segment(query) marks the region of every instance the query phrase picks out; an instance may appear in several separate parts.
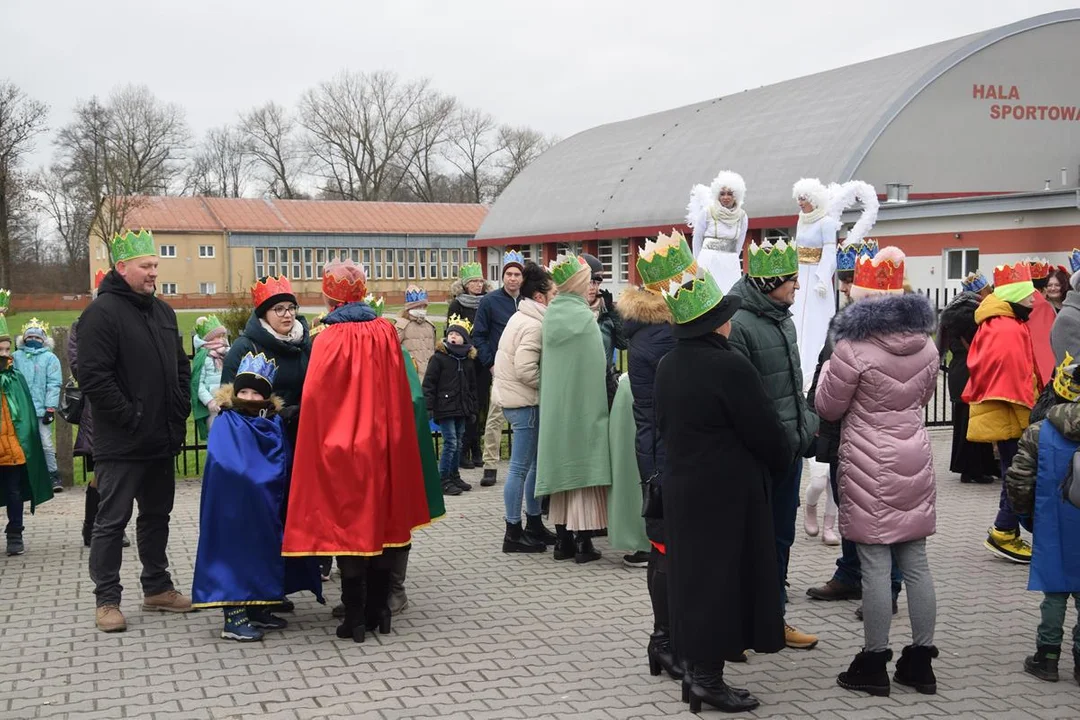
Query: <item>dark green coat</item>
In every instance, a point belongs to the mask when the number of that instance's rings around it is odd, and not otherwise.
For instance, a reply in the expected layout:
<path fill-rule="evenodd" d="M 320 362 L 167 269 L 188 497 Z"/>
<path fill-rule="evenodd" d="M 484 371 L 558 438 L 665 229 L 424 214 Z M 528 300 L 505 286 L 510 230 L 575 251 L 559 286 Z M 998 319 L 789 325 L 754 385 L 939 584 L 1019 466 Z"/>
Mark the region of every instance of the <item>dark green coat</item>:
<path fill-rule="evenodd" d="M 742 307 L 734 314 L 729 342 L 732 348 L 747 357 L 760 374 L 767 394 L 775 405 L 787 437 L 788 445 L 797 452 L 792 458 L 802 457 L 811 444 L 818 429 L 818 417 L 808 406 L 804 395 L 801 366 L 795 326 L 789 308 L 774 301 L 748 282 L 745 276 L 732 287 L 730 294 L 742 297 Z"/>

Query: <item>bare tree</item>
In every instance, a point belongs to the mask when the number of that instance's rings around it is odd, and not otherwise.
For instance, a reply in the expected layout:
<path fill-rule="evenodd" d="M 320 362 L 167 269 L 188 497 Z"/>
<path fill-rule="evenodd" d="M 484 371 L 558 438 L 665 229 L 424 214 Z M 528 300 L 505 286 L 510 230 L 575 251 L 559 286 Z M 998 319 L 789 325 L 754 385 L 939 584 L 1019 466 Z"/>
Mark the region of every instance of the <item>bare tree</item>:
<path fill-rule="evenodd" d="M 496 130 L 497 126 L 493 117 L 488 113 L 475 109 L 460 109 L 455 117 L 446 158 L 459 172 L 462 178 L 468 183 L 470 192 L 464 202 L 480 203 L 490 201 L 494 194 L 494 183 L 489 167 L 493 158 L 498 154 L 501 148 Z"/>
<path fill-rule="evenodd" d="M 10 287 L 12 276 L 12 232 L 14 221 L 29 198 L 29 175 L 21 169 L 26 156 L 33 151 L 36 137 L 45 131 L 48 107 L 28 96 L 17 86 L 7 81 L 0 81 L 0 286 Z"/>
<path fill-rule="evenodd" d="M 59 242 L 63 262 L 70 268 L 74 269 L 88 259 L 88 239 L 90 235 L 92 216 L 85 209 L 94 207 L 94 201 L 86 196 L 86 191 L 75 174 L 58 165 L 53 165 L 40 173 L 38 184 L 44 212 L 51 222 L 54 233 Z"/>
<path fill-rule="evenodd" d="M 298 187 L 300 177 L 306 169 L 307 162 L 296 122 L 283 107 L 273 102 L 269 102 L 262 106 L 255 108 L 241 117 L 240 131 L 245 135 L 267 193 L 276 198 L 291 199 L 303 197 Z"/>
<path fill-rule="evenodd" d="M 192 164 L 187 173 L 186 190 L 195 195 L 238 198 L 244 196 L 251 176 L 253 157 L 250 140 L 247 135 L 229 126 L 210 129 L 195 154 Z"/>
<path fill-rule="evenodd" d="M 409 139 L 407 146 L 410 161 L 406 169 L 409 187 L 416 199 L 422 202 L 437 202 L 445 200 L 447 184 L 443 166 L 445 159 L 444 148 L 450 140 L 457 103 L 454 98 L 433 91 L 429 91 L 422 96 L 415 109 L 417 130 Z"/>
<path fill-rule="evenodd" d="M 533 128 L 502 125 L 499 130 L 500 157 L 498 163 L 500 174 L 497 183 L 497 193 L 501 193 L 522 170 L 537 157 L 557 141 L 553 138 L 549 140 Z"/>

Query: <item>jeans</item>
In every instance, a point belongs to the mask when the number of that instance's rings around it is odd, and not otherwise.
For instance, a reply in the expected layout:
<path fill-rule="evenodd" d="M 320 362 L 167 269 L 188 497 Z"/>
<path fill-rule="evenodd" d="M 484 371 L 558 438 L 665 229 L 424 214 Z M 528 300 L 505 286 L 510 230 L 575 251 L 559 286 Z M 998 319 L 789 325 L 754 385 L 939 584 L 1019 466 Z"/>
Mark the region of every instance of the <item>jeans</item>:
<path fill-rule="evenodd" d="M 1044 598 L 1040 606 L 1041 619 L 1037 632 L 1037 646 L 1056 646 L 1060 647 L 1064 638 L 1064 625 L 1067 607 L 1070 593 L 1044 593 Z M 1073 654 L 1080 659 L 1080 616 L 1073 628 Z M 1078 615 L 1080 615 L 1080 593 L 1071 593 Z"/>
<path fill-rule="evenodd" d="M 452 477 L 458 470 L 462 447 L 462 442 L 465 430 L 465 417 L 453 417 L 439 420 L 440 431 L 442 435 L 443 445 L 439 464 L 440 474 L 442 478 Z"/>
<path fill-rule="evenodd" d="M 1005 484 L 1006 472 L 1011 465 L 1018 450 L 1018 439 L 1001 441 L 997 443 L 1000 460 L 1002 487 L 999 502 L 999 509 L 994 524 L 995 529 L 1006 531 L 1014 531 L 1019 529 L 1019 518 L 1013 510 L 1006 491 Z"/>
<path fill-rule="evenodd" d="M 838 583 L 850 587 L 860 587 L 862 581 L 861 564 L 857 550 L 856 543 L 842 538 L 841 547 L 842 553 L 840 558 L 836 561 L 837 569 L 833 576 L 833 580 Z M 900 594 L 903 577 L 894 555 L 892 560 L 891 579 L 892 595 L 895 600 Z M 839 506 L 838 477 L 838 466 L 835 462 L 829 464 L 829 478 L 835 502 Z"/>
<path fill-rule="evenodd" d="M 55 445 L 53 433 L 54 424 L 44 424 L 39 418 L 39 433 L 45 456 L 47 470 L 51 476 L 55 476 L 57 472 L 57 465 Z"/>
<path fill-rule="evenodd" d="M 525 502 L 527 515 L 536 516 L 541 515 L 541 505 L 539 500 L 535 498 L 538 440 L 539 412 L 538 405 L 518 408 L 504 408 L 503 412 L 513 432 L 513 443 L 508 474 L 504 488 L 505 519 L 508 523 L 516 524 L 521 522 L 521 509 L 523 497 Z"/>
<path fill-rule="evenodd" d="M 139 511 L 137 522 L 137 548 L 142 567 L 140 580 L 144 596 L 156 595 L 174 589 L 168 567 L 166 551 L 169 537 L 169 523 L 175 495 L 175 472 L 172 458 L 140 461 L 98 460 L 95 471 L 100 499 L 92 536 L 89 561 L 90 578 L 95 583 L 96 606 L 120 603 L 123 588 L 120 582 L 123 534 L 132 514 L 134 501 L 138 501 Z"/>
<path fill-rule="evenodd" d="M 781 475 L 773 477 L 772 500 L 772 509 L 779 580 L 783 602 L 786 607 L 787 601 L 786 582 L 791 548 L 795 540 L 797 512 L 800 504 L 800 488 L 803 459 L 799 457 L 791 467 Z"/>
<path fill-rule="evenodd" d="M 24 529 L 23 521 L 24 511 L 24 502 L 22 496 L 22 485 L 28 469 L 24 464 L 12 466 L 0 466 L 0 492 L 3 492 L 6 505 L 8 522 L 5 532 L 9 536 L 21 536 Z"/>
<path fill-rule="evenodd" d="M 864 645 L 866 652 L 878 652 L 889 648 L 889 633 L 892 617 L 892 602 L 888 578 L 892 563 L 899 563 L 907 584 L 907 597 L 913 644 L 917 646 L 933 646 L 936 621 L 936 594 L 927 559 L 925 538 L 890 545 L 872 544 L 857 544 L 862 567 Z"/>

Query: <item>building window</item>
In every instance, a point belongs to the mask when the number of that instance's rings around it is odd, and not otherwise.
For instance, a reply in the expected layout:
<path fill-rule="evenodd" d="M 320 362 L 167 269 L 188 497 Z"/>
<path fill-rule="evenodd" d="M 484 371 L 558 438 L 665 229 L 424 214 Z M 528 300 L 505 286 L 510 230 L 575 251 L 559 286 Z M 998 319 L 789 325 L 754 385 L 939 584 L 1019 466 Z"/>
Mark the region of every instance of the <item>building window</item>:
<path fill-rule="evenodd" d="M 402 280 L 406 278 L 406 264 L 405 262 L 406 254 L 404 249 L 398 249 L 396 252 L 397 271 L 396 278 Z M 410 264 L 410 279 L 412 276 L 412 270 Z"/>
<path fill-rule="evenodd" d="M 390 249 L 387 249 L 382 251 L 384 258 L 384 279 L 393 279 L 393 257 L 394 251 Z"/>
<path fill-rule="evenodd" d="M 361 255 L 362 259 L 361 259 L 360 263 L 364 268 L 366 272 L 370 272 L 372 268 L 372 249 L 363 249 Z"/>
<path fill-rule="evenodd" d="M 409 280 L 416 280 L 416 250 L 411 248 L 408 252 L 408 265 L 407 267 Z"/>
<path fill-rule="evenodd" d="M 438 250 L 434 249 L 429 249 L 428 254 L 429 264 L 428 268 L 429 272 L 429 277 L 434 280 L 439 278 L 438 261 Z"/>
<path fill-rule="evenodd" d="M 337 258 L 337 250 L 332 248 L 327 251 L 327 264 L 335 262 Z"/>
<path fill-rule="evenodd" d="M 255 266 L 255 273 L 256 279 L 262 278 L 266 275 L 265 270 L 265 254 L 263 248 L 254 248 Z"/>
<path fill-rule="evenodd" d="M 451 264 L 450 269 L 451 273 L 450 277 L 458 278 L 460 274 L 460 259 L 462 251 L 458 249 L 452 249 L 450 252 L 450 262 Z"/>
<path fill-rule="evenodd" d="M 303 277 L 301 272 L 302 264 L 302 251 L 299 249 L 291 249 L 292 263 L 292 273 L 290 277 L 298 280 Z"/>
<path fill-rule="evenodd" d="M 575 242 L 570 243 L 558 243 L 556 255 L 571 253 L 575 255 L 580 255 L 582 251 L 581 247 L 581 243 Z"/>
<path fill-rule="evenodd" d="M 200 294 L 211 295 L 216 293 L 216 283 L 210 282 L 203 282 L 199 284 L 199 290 Z"/>
<path fill-rule="evenodd" d="M 352 258 L 353 263 L 357 264 L 361 264 L 360 256 L 360 252 L 361 252 L 359 248 L 353 248 L 350 252 L 351 260 Z"/>
<path fill-rule="evenodd" d="M 303 250 L 304 262 L 304 278 L 310 280 L 314 278 L 313 257 L 313 251 L 310 247 Z"/>
<path fill-rule="evenodd" d="M 199 258 L 212 258 L 216 257 L 216 250 L 214 245 L 199 245 Z"/>
<path fill-rule="evenodd" d="M 450 273 L 450 252 L 447 248 L 440 251 L 441 265 L 441 273 L 443 279 L 449 279 L 452 277 Z"/>
<path fill-rule="evenodd" d="M 630 240 L 621 240 L 618 244 L 618 268 L 617 281 L 624 283 L 629 282 Z"/>
<path fill-rule="evenodd" d="M 160 249 L 159 256 L 163 258 L 174 258 L 177 256 L 176 249 L 176 245 L 161 245 L 159 249 Z"/>
<path fill-rule="evenodd" d="M 615 279 L 613 272 L 613 242 L 609 241 L 598 241 L 598 258 L 601 262 L 604 274 L 606 279 Z"/>
<path fill-rule="evenodd" d="M 375 249 L 373 250 L 365 250 L 365 253 L 371 253 L 372 264 L 368 266 L 370 275 L 373 279 L 382 279 L 383 272 L 382 261 L 382 249 Z"/>
<path fill-rule="evenodd" d="M 774 244 L 782 240 L 790 243 L 791 236 L 787 229 L 781 228 L 771 228 L 762 230 L 762 237 L 763 241 L 767 241 Z"/>
<path fill-rule="evenodd" d="M 418 252 L 419 255 L 418 270 L 419 279 L 423 280 L 428 277 L 427 270 L 427 250 L 421 249 Z"/>
<path fill-rule="evenodd" d="M 277 267 L 278 254 L 276 248 L 266 248 L 267 266 L 267 274 L 272 277 L 278 276 L 278 265 Z"/>
<path fill-rule="evenodd" d="M 177 295 L 178 291 L 177 284 L 175 283 L 161 283 L 161 294 L 166 295 Z"/>
<path fill-rule="evenodd" d="M 321 278 L 323 274 L 323 269 L 326 262 L 326 248 L 317 248 L 316 251 L 315 278 Z"/>
<path fill-rule="evenodd" d="M 978 269 L 979 257 L 979 253 L 978 249 L 953 249 L 951 250 L 946 250 L 946 257 L 947 279 L 951 281 L 958 281 L 962 280 L 970 273 L 974 272 Z"/>

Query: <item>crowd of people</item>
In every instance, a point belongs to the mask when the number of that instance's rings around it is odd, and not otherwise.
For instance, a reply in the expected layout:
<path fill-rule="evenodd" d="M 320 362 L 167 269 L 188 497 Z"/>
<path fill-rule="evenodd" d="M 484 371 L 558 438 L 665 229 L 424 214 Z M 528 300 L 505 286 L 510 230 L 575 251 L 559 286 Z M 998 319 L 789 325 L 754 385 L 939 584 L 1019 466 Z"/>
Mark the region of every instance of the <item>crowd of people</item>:
<path fill-rule="evenodd" d="M 158 258 L 149 232 L 127 233 L 112 242 L 113 266 L 72 332 L 72 370 L 85 399 L 76 450 L 95 472 L 84 527 L 100 631 L 125 630 L 119 571 L 134 501 L 144 610 L 174 612 L 220 606 L 225 640 L 252 641 L 287 627 L 291 593 L 309 591 L 320 601 L 335 557 L 342 581 L 336 636 L 362 643 L 367 632 L 391 632 L 392 617 L 408 607 L 405 581 L 413 532 L 445 514 L 445 499 L 473 490 L 460 470 L 482 469 L 480 487 L 494 487 L 507 424 L 512 436 L 504 499 L 503 553 L 543 554 L 584 565 L 602 557 L 592 540 L 605 534 L 629 567 L 643 567 L 654 620 L 646 651 L 650 672 L 678 678 L 691 709 L 752 710 L 758 699 L 724 679 L 728 663 L 746 662 L 746 651 L 812 650 L 819 638 L 785 619 L 798 508 L 805 504 L 805 531 L 841 548 L 832 578 L 806 592 L 814 600 L 860 599 L 865 644 L 836 682 L 843 688 L 886 697 L 895 683 L 934 694 L 936 598 L 926 541 L 936 530 L 936 480 L 924 413 L 945 366 L 954 419 L 951 469 L 965 483 L 1001 482 L 1000 501 L 984 545 L 1001 558 L 1031 567 L 1030 589 L 1045 592 L 1035 652 L 1023 665 L 1036 677 L 1056 681 L 1068 596 L 1080 599 L 1080 510 L 1058 491 L 1080 445 L 1080 249 L 1072 254 L 1073 275 L 1038 259 L 995 268 L 992 281 L 975 272 L 940 314 L 904 282 L 905 253 L 866 238 L 876 218 L 877 192 L 863 182 L 829 186 L 804 178 L 792 188 L 800 213 L 795 237 L 747 242 L 746 184 L 727 170 L 692 191 L 687 217 L 693 243 L 676 231 L 646 242 L 636 261 L 641 283 L 615 299 L 602 289 L 606 268 L 591 254 L 560 253 L 546 268 L 508 250 L 497 289 L 474 262 L 461 267 L 442 334 L 427 315 L 427 291 L 409 285 L 400 317 L 386 320 L 361 267 L 343 259 L 323 268 L 324 313 L 308 324 L 286 277 L 263 277 L 252 288 L 252 313 L 241 336 L 232 340 L 215 316 L 197 319 L 194 363 L 186 358 L 174 311 L 155 295 Z M 51 431 L 61 377 L 47 356 L 48 329 L 31 320 L 11 362 L 12 342 L 0 313 L 0 465 L 8 511 L 8 554 L 22 553 L 22 499 L 37 504 L 51 498 Z M 192 598 L 173 587 L 166 554 L 175 483 L 173 464 L 190 414 L 208 443 Z M 905 588 L 912 635 L 890 675 L 890 623 Z M 843 239 L 840 213 L 858 203 L 862 215 Z M 1080 623 L 1074 634 L 1075 667 L 1080 669 Z M 619 350 L 627 350 L 625 375 L 615 367 Z M 800 487 L 807 464 L 811 482 L 804 501 Z M 815 508 L 824 493 L 827 507 L 820 523 Z M 438 427 L 442 453 L 437 457 L 431 428 Z"/>

